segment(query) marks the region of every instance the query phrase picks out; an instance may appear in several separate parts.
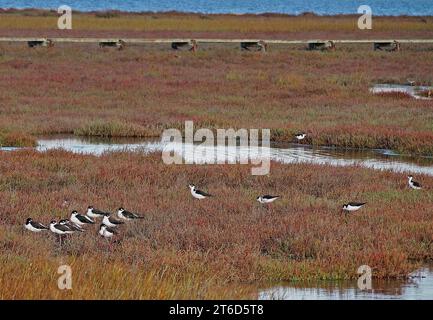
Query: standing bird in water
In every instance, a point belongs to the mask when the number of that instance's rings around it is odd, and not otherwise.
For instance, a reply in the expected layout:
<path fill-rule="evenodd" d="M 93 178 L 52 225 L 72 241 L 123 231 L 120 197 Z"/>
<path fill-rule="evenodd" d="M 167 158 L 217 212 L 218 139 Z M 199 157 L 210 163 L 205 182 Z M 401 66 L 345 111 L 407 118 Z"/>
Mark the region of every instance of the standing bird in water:
<path fill-rule="evenodd" d="M 303 140 L 304 138 L 305 140 L 306 134 L 307 133 L 299 133 L 295 135 L 295 138 L 299 141 Z"/>

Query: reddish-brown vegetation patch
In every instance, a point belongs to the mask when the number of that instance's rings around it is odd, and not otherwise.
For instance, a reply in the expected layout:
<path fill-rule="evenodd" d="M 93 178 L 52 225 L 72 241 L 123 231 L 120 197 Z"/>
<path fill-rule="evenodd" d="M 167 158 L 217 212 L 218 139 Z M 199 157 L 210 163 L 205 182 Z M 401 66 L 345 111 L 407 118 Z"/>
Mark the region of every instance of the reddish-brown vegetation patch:
<path fill-rule="evenodd" d="M 240 53 L 238 47 L 199 51 L 195 54 L 184 52 L 174 54 L 167 48 L 162 50 L 128 46 L 124 51 L 98 49 L 97 45 L 59 46 L 50 49 L 42 48 L 32 50 L 22 46 L 4 46 L 0 60 L 0 97 L 1 105 L 0 124 L 4 131 L 25 134 L 75 133 L 88 135 L 159 136 L 164 128 L 182 127 L 185 120 L 193 120 L 196 127 L 219 128 L 271 128 L 273 140 L 291 142 L 296 131 L 310 132 L 308 143 L 355 147 L 391 148 L 408 153 L 433 154 L 433 106 L 431 101 L 410 99 L 392 96 L 377 96 L 369 93 L 369 87 L 375 83 L 405 83 L 409 77 L 418 83 L 432 84 L 433 52 L 411 50 L 394 54 L 373 52 L 368 48 L 360 46 L 357 50 L 342 49 L 332 53 L 310 52 L 299 50 L 276 49 L 264 54 Z"/>
<path fill-rule="evenodd" d="M 315 279 L 355 278 L 357 268 L 364 263 L 373 267 L 375 277 L 404 277 L 421 263 L 432 258 L 433 228 L 432 216 L 433 208 L 432 179 L 423 175 L 416 178 L 425 185 L 425 190 L 417 191 L 407 189 L 406 175 L 355 168 L 335 168 L 324 166 L 272 164 L 270 176 L 251 176 L 248 166 L 168 166 L 163 164 L 159 155 L 144 156 L 136 154 L 124 153 L 96 157 L 75 155 L 62 152 L 37 153 L 36 152 L 0 153 L 0 257 L 17 257 L 2 263 L 2 284 L 7 287 L 15 278 L 4 272 L 14 266 L 14 275 L 20 277 L 26 268 L 16 267 L 18 256 L 23 261 L 37 261 L 38 269 L 45 270 L 43 265 L 52 266 L 72 258 L 80 265 L 87 262 L 98 270 L 102 260 L 104 265 L 128 266 L 140 271 L 143 277 L 148 272 L 161 272 L 189 276 L 194 274 L 201 280 L 211 275 L 215 286 L 240 285 L 246 282 L 261 280 Z M 86 233 L 72 236 L 62 249 L 51 234 L 34 234 L 24 231 L 22 225 L 27 217 L 46 223 L 55 218 L 66 217 L 72 209 L 84 210 L 90 204 L 102 209 L 113 211 L 120 206 L 142 213 L 146 218 L 121 228 L 120 243 L 110 246 L 96 235 L 96 228 L 90 228 Z M 108 285 L 106 275 L 92 273 L 91 277 L 81 278 L 77 295 L 97 283 L 104 287 Z M 341 211 L 341 205 L 348 201 L 367 201 L 365 208 L 345 218 Z M 190 182 L 215 195 L 212 199 L 201 201 L 192 198 L 187 186 Z M 283 196 L 266 211 L 254 198 L 264 192 Z M 122 269 L 121 276 L 128 279 L 135 274 Z M 69 207 L 63 207 L 64 198 L 69 200 Z M 137 297 L 133 290 L 125 297 Z M 96 292 L 92 297 L 102 297 L 102 292 Z M 15 296 L 27 297 L 26 293 L 21 292 Z M 176 289 L 184 283 L 179 278 Z M 113 273 L 115 284 L 120 281 Z"/>

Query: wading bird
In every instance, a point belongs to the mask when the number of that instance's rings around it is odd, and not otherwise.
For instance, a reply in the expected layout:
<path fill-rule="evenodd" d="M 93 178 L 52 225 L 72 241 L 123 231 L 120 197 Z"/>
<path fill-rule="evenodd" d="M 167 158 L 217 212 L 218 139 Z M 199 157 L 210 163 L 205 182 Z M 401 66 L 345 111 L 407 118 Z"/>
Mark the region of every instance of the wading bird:
<path fill-rule="evenodd" d="M 101 224 L 100 226 L 99 233 L 101 236 L 107 239 L 111 238 L 112 236 L 117 234 L 116 230 L 105 225 L 106 224 Z"/>
<path fill-rule="evenodd" d="M 299 141 L 303 140 L 303 138 L 304 140 L 307 134 L 305 133 L 299 133 L 295 135 L 295 138 Z"/>
<path fill-rule="evenodd" d="M 59 224 L 65 226 L 69 228 L 69 230 L 74 231 L 83 232 L 84 230 L 79 226 L 67 219 L 63 219 L 59 221 Z"/>
<path fill-rule="evenodd" d="M 51 231 L 56 234 L 61 235 L 73 234 L 75 232 L 71 230 L 70 229 L 68 226 L 58 223 L 54 220 L 53 219 L 50 223 L 50 231 Z"/>
<path fill-rule="evenodd" d="M 125 220 L 143 219 L 144 219 L 144 217 L 139 215 L 135 213 L 129 212 L 131 211 L 127 211 L 123 208 L 121 206 L 118 210 L 117 214 L 118 218 Z"/>
<path fill-rule="evenodd" d="M 196 189 L 196 186 L 194 185 L 189 185 L 190 190 L 193 197 L 197 199 L 203 199 L 208 198 L 213 196 L 209 194 L 200 190 Z"/>
<path fill-rule="evenodd" d="M 422 189 L 422 188 L 421 184 L 413 180 L 413 176 L 409 175 L 411 176 L 408 176 L 408 184 L 411 189 L 413 189 L 417 190 Z"/>
<path fill-rule="evenodd" d="M 93 224 L 95 223 L 92 219 L 87 216 L 79 214 L 75 209 L 73 212 L 72 210 L 70 221 L 81 227 L 87 224 Z"/>
<path fill-rule="evenodd" d="M 124 224 L 124 222 L 120 221 L 117 220 L 112 217 L 110 213 L 106 213 L 102 221 L 102 223 L 109 227 L 117 227 L 119 225 Z"/>
<path fill-rule="evenodd" d="M 343 205 L 343 211 L 347 212 L 345 213 L 356 211 L 362 208 L 366 203 L 353 202 L 349 202 L 349 203 Z"/>
<path fill-rule="evenodd" d="M 280 198 L 280 196 L 264 195 L 256 198 L 256 200 L 262 204 L 268 204 L 273 202 L 279 198 Z"/>
<path fill-rule="evenodd" d="M 69 234 L 73 234 L 75 232 L 71 230 L 65 225 L 62 225 L 58 223 L 54 220 L 53 219 L 50 223 L 50 231 L 59 236 L 60 244 L 61 247 L 62 245 L 62 237 Z"/>
<path fill-rule="evenodd" d="M 32 218 L 28 218 L 26 221 L 25 226 L 26 229 L 33 232 L 40 232 L 45 230 L 49 230 L 50 229 L 46 226 L 38 222 L 33 221 Z"/>
<path fill-rule="evenodd" d="M 104 217 L 106 212 L 104 212 L 100 210 L 96 209 L 92 206 L 89 206 L 87 210 L 86 215 L 91 218 L 102 218 Z"/>

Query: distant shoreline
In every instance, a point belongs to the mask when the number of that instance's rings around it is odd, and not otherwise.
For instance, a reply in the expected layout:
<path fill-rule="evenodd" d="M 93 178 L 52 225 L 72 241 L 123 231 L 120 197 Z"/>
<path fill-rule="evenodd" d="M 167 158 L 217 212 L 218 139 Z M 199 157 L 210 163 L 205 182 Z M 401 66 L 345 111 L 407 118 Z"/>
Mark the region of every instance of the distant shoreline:
<path fill-rule="evenodd" d="M 109 38 L 113 37 L 124 38 L 194 38 L 240 39 L 289 39 L 294 40 L 317 39 L 353 39 L 433 39 L 433 16 L 400 16 L 374 17 L 373 28 L 369 30 L 360 30 L 357 25 L 360 15 L 345 15 L 321 16 L 310 13 L 305 13 L 301 15 L 265 14 L 258 15 L 252 14 L 239 15 L 227 14 L 203 14 L 176 12 L 156 13 L 143 12 L 139 13 L 131 13 L 120 11 L 73 12 L 73 30 L 58 30 L 57 23 L 59 12 L 52 10 L 29 9 L 25 10 L 11 9 L 0 9 L 0 36 L 7 37 L 64 37 L 66 32 L 68 37 Z"/>
<path fill-rule="evenodd" d="M 205 16 L 214 17 L 221 16 L 234 17 L 238 16 L 243 17 L 300 17 L 304 16 L 309 17 L 358 17 L 361 15 L 356 13 L 350 14 L 320 14 L 312 12 L 304 12 L 297 14 L 279 13 L 273 12 L 251 13 L 210 13 L 186 11 L 169 10 L 165 11 L 129 11 L 121 10 L 107 9 L 105 10 L 91 10 L 87 11 L 83 10 L 72 10 L 76 14 L 106 14 L 114 16 L 120 15 L 125 16 L 150 15 L 157 14 L 175 16 Z M 0 8 L 0 14 L 22 14 L 38 16 L 53 16 L 58 14 L 56 9 L 40 8 Z M 410 15 L 407 14 L 403 15 L 374 15 L 375 17 L 390 18 L 426 18 L 433 17 L 433 15 Z"/>

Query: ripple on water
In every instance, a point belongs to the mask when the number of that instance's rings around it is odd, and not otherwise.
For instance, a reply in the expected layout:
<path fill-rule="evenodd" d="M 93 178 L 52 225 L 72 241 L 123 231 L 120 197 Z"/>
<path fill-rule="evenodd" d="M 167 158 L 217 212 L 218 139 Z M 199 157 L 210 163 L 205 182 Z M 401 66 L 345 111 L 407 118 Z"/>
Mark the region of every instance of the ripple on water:
<path fill-rule="evenodd" d="M 37 148 L 40 151 L 61 148 L 71 152 L 98 155 L 108 152 L 127 151 L 136 151 L 148 153 L 166 151 L 172 151 L 183 156 L 188 161 L 196 160 L 196 163 L 202 163 L 206 160 L 211 162 L 222 155 L 233 161 L 252 156 L 269 155 L 272 160 L 287 164 L 296 163 L 309 163 L 336 166 L 346 166 L 357 165 L 378 170 L 387 170 L 417 174 L 424 174 L 433 176 L 433 158 L 399 156 L 390 150 L 347 150 L 327 148 L 314 148 L 302 145 L 288 144 L 286 146 L 266 148 L 253 148 L 202 146 L 187 144 L 172 144 L 168 145 L 158 140 L 128 139 L 85 139 L 74 137 L 53 139 L 41 139 Z"/>
<path fill-rule="evenodd" d="M 433 299 L 433 270 L 430 265 L 413 274 L 409 280 L 401 280 L 373 281 L 372 286 L 372 290 L 364 291 L 357 288 L 357 281 L 326 281 L 305 283 L 302 282 L 281 284 L 265 289 L 259 289 L 258 298 L 262 300 L 359 300 L 373 300 L 377 299 L 386 300 L 394 299 L 407 300 L 428 300 Z"/>
<path fill-rule="evenodd" d="M 408 95 L 416 99 L 423 100 L 431 100 L 431 97 L 422 96 L 422 92 L 433 90 L 433 87 L 425 86 L 413 86 L 409 85 L 389 84 L 377 84 L 370 88 L 370 92 L 374 94 L 393 93 L 403 93 Z"/>
<path fill-rule="evenodd" d="M 388 150 L 367 150 L 324 148 L 313 148 L 309 146 L 293 144 L 278 144 L 278 147 L 260 148 L 204 146 L 181 143 L 166 144 L 154 139 L 126 139 L 82 138 L 73 136 L 65 137 L 51 137 L 38 140 L 37 150 L 41 152 L 56 149 L 63 149 L 70 152 L 100 156 L 105 153 L 128 151 L 148 153 L 167 151 L 182 155 L 185 160 L 196 163 L 213 162 L 217 159 L 224 158 L 233 162 L 250 158 L 259 158 L 269 155 L 271 160 L 286 164 L 299 163 L 306 163 L 336 166 L 350 166 L 354 165 L 379 170 L 387 170 L 405 173 L 433 175 L 433 158 L 402 156 Z M 4 147 L 0 150 L 7 151 L 13 151 L 21 149 Z"/>

